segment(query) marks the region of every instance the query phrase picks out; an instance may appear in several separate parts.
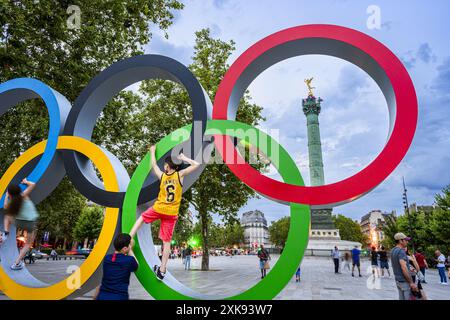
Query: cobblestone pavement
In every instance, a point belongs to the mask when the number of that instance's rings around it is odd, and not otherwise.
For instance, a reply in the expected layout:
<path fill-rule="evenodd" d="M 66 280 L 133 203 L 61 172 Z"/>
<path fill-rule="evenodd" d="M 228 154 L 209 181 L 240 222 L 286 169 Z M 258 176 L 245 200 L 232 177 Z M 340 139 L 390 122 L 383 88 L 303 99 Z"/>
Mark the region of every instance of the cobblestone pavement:
<path fill-rule="evenodd" d="M 334 274 L 334 267 L 331 259 L 314 257 L 305 257 L 302 263 L 302 277 L 300 283 L 296 283 L 294 277 L 275 299 L 326 300 L 395 300 L 398 296 L 393 278 L 385 277 L 372 280 L 370 268 L 370 262 L 363 259 L 361 269 L 363 277 L 352 277 L 348 270 L 341 270 L 341 274 Z M 201 258 L 192 259 L 192 270 L 185 271 L 182 264 L 181 259 L 169 260 L 169 269 L 180 282 L 202 293 L 213 295 L 232 295 L 243 291 L 260 281 L 260 275 L 258 267 L 258 259 L 254 256 L 237 256 L 233 257 L 210 257 L 210 272 L 200 271 Z M 66 269 L 72 265 L 80 265 L 83 260 L 49 261 L 38 260 L 34 265 L 29 266 L 30 271 L 41 280 L 50 283 L 55 283 L 67 277 Z M 439 285 L 439 277 L 436 270 L 427 270 L 427 275 L 428 284 L 423 284 L 424 288 L 430 299 L 437 300 L 450 300 L 450 286 Z M 152 299 L 142 287 L 133 274 L 130 286 L 130 299 Z M 93 291 L 82 297 L 86 299 L 91 299 Z M 272 265 L 279 258 L 275 256 L 272 260 Z M 8 299 L 5 295 L 0 295 L 0 299 Z"/>

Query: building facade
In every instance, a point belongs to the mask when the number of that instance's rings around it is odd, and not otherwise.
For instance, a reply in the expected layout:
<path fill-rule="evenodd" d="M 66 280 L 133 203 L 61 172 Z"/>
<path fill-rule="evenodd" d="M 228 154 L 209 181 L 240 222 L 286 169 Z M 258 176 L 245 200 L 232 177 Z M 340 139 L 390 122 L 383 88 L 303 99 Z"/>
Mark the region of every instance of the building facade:
<path fill-rule="evenodd" d="M 371 246 L 378 247 L 381 242 L 386 238 L 382 229 L 385 224 L 386 224 L 386 220 L 390 217 L 395 217 L 396 215 L 395 210 L 390 213 L 383 212 L 380 210 L 372 210 L 361 218 L 360 227 L 361 225 L 361 231 L 368 236 Z"/>
<path fill-rule="evenodd" d="M 272 246 L 269 240 L 269 233 L 267 224 L 267 220 L 265 218 L 264 213 L 258 210 L 243 213 L 241 220 L 241 224 L 244 229 L 244 243 L 245 247 L 251 248 L 255 248 L 262 244 L 267 248 L 271 248 Z"/>

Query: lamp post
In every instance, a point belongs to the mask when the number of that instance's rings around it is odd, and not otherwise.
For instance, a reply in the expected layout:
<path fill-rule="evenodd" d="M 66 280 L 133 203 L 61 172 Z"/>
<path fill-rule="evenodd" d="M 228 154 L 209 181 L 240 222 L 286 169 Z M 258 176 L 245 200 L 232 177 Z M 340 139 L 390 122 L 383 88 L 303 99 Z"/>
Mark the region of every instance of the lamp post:
<path fill-rule="evenodd" d="M 415 251 L 414 240 L 412 237 L 412 228 L 410 216 L 410 211 L 407 196 L 407 192 L 404 176 L 403 179 L 403 189 L 404 187 L 403 196 L 403 202 L 408 221 L 409 231 L 409 235 L 411 236 L 411 240 L 412 252 L 414 255 Z"/>

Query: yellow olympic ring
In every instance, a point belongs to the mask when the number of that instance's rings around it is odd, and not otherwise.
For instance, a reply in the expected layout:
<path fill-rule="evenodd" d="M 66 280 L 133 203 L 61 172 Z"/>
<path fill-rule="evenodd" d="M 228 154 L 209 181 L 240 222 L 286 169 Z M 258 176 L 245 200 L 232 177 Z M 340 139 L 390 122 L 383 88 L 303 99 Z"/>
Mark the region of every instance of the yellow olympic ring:
<path fill-rule="evenodd" d="M 31 288 L 17 283 L 9 277 L 0 266 L 0 290 L 4 292 L 9 298 L 23 300 L 23 299 L 36 300 L 53 300 L 62 299 L 74 293 L 77 289 L 67 284 L 72 276 L 55 284 L 46 287 L 36 288 Z M 106 191 L 119 192 L 118 183 L 114 169 L 107 157 L 99 147 L 91 142 L 82 138 L 73 136 L 60 136 L 58 139 L 57 149 L 63 149 L 76 151 L 81 153 L 90 158 L 99 171 L 103 179 Z M 80 267 L 78 273 L 80 277 L 80 285 L 83 285 L 94 273 L 100 265 L 109 248 L 114 236 L 119 216 L 119 208 L 106 208 L 103 225 L 98 240 L 91 253 Z M 22 154 L 7 170 L 0 180 L 0 194 L 3 194 L 11 180 L 19 171 L 24 166 L 30 161 L 44 152 L 47 140 L 45 140 L 35 145 Z"/>

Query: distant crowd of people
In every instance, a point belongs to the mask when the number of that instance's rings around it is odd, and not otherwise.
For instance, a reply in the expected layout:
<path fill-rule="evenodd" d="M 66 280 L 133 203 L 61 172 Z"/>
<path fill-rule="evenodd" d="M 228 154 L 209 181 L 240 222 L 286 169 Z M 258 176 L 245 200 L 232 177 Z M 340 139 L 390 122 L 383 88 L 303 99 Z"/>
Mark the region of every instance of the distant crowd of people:
<path fill-rule="evenodd" d="M 384 277 L 386 272 L 389 278 L 391 275 L 389 264 L 389 255 L 391 262 L 394 276 L 399 295 L 399 300 L 427 299 L 425 291 L 422 285 L 427 283 L 425 276 L 426 272 L 429 266 L 423 251 L 420 249 L 413 253 L 408 249 L 408 242 L 412 239 L 401 232 L 394 235 L 396 245 L 389 253 L 383 245 L 379 249 L 372 247 L 370 251 L 370 259 L 373 277 Z M 331 257 L 334 263 L 334 270 L 335 274 L 340 274 L 340 264 L 341 258 L 344 263 L 343 269 L 350 271 L 350 264 L 352 264 L 351 274 L 353 278 L 356 266 L 360 278 L 361 276 L 360 263 L 361 250 L 356 246 L 349 252 L 345 252 L 342 258 L 338 247 L 334 247 L 331 253 Z M 448 285 L 448 279 L 450 279 L 450 255 L 446 258 L 439 249 L 434 252 L 434 261 L 438 270 L 441 285 Z"/>

